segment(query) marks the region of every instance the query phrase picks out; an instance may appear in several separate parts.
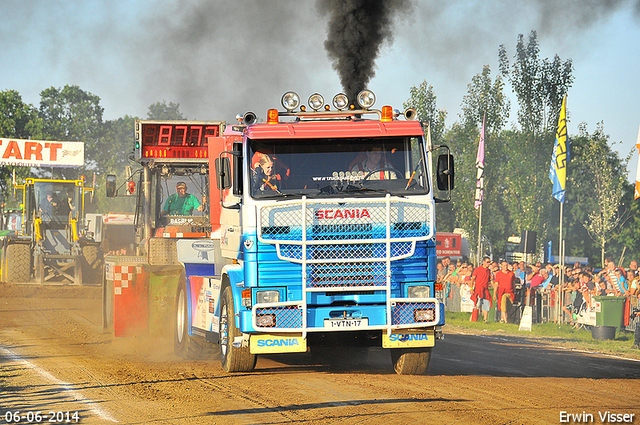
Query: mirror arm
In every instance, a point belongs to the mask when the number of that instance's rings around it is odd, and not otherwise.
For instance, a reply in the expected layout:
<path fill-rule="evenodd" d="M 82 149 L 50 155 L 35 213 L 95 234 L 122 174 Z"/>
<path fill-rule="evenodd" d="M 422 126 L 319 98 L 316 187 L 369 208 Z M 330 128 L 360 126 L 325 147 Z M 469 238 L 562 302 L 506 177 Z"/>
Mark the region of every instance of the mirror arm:
<path fill-rule="evenodd" d="M 114 196 L 115 197 L 119 196 L 118 195 L 118 191 L 126 184 L 130 181 L 134 181 L 131 179 L 138 174 L 142 173 L 142 169 L 139 169 L 134 172 L 126 179 L 125 179 L 121 185 L 116 188 Z"/>

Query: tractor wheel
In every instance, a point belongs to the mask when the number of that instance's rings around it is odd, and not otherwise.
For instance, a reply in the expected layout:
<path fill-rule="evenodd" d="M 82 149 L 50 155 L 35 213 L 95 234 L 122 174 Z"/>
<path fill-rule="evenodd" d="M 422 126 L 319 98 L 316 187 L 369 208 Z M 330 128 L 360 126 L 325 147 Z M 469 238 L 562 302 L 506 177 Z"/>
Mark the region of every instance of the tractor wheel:
<path fill-rule="evenodd" d="M 6 260 L 5 269 L 6 281 L 9 283 L 25 283 L 29 281 L 31 272 L 31 250 L 29 244 L 23 244 L 9 243 L 6 247 Z"/>
<path fill-rule="evenodd" d="M 257 356 L 250 353 L 249 347 L 236 347 L 233 345 L 235 338 L 241 336 L 241 332 L 236 327 L 234 303 L 231 288 L 227 286 L 224 290 L 222 295 L 220 307 L 220 350 L 222 366 L 225 371 L 229 373 L 236 372 L 246 372 L 251 371 L 256 367 Z"/>
<path fill-rule="evenodd" d="M 431 347 L 427 347 L 425 348 L 408 348 L 390 349 L 394 369 L 398 375 L 423 375 L 427 370 L 430 358 L 431 351 Z"/>

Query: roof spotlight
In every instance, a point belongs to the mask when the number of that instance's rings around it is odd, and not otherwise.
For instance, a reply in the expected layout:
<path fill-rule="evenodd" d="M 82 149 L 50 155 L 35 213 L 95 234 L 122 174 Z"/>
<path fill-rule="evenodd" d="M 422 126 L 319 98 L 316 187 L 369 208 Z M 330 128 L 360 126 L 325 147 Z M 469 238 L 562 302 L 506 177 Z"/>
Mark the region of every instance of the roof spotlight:
<path fill-rule="evenodd" d="M 309 97 L 308 102 L 309 106 L 315 111 L 317 111 L 322 108 L 324 104 L 324 100 L 323 96 L 317 93 L 313 94 Z"/>
<path fill-rule="evenodd" d="M 300 99 L 298 95 L 294 92 L 288 92 L 283 95 L 282 100 L 281 102 L 283 106 L 287 111 L 291 112 L 296 109 L 299 105 L 300 103 Z"/>
<path fill-rule="evenodd" d="M 347 95 L 343 93 L 340 93 L 335 95 L 332 102 L 335 108 L 339 110 L 342 110 L 348 107 L 349 103 L 349 101 Z"/>
<path fill-rule="evenodd" d="M 357 96 L 357 101 L 360 106 L 364 109 L 366 110 L 370 108 L 374 105 L 376 99 L 374 94 L 372 91 L 368 90 L 362 90 Z"/>

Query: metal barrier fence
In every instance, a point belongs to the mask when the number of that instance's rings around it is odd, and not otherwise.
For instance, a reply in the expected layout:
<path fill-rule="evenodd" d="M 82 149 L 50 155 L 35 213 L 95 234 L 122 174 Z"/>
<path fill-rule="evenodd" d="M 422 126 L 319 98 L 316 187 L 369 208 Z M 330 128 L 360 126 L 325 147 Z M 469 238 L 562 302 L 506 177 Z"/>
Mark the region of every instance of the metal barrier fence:
<path fill-rule="evenodd" d="M 557 322 L 559 316 L 562 316 L 562 321 L 566 323 L 570 322 L 573 317 L 564 312 L 559 304 L 558 293 L 554 290 L 550 290 L 538 289 L 533 291 L 529 300 L 532 307 L 533 319 L 533 323 Z M 470 312 L 469 304 L 465 307 L 465 298 L 461 293 L 460 286 L 454 284 L 444 283 L 444 292 L 445 310 L 451 312 Z M 521 289 L 515 291 L 515 300 L 513 304 L 509 303 L 507 306 L 507 315 L 509 323 L 519 323 L 523 309 L 526 304 L 526 289 Z M 629 305 L 624 314 L 630 316 L 624 329 L 630 332 L 634 332 L 636 328 L 636 324 L 640 322 L 640 317 L 634 313 L 640 311 L 640 302 L 637 296 L 630 296 L 628 301 Z M 500 313 L 494 304 L 495 313 L 490 314 L 490 318 L 496 322 L 500 321 Z M 572 305 L 572 299 L 565 297 L 562 302 L 565 306 Z M 593 320 L 593 309 L 590 313 Z M 572 306 L 567 309 L 572 312 Z M 581 323 L 580 317 L 577 322 Z M 493 293 L 492 288 L 489 292 Z M 586 322 L 583 324 L 590 324 Z"/>

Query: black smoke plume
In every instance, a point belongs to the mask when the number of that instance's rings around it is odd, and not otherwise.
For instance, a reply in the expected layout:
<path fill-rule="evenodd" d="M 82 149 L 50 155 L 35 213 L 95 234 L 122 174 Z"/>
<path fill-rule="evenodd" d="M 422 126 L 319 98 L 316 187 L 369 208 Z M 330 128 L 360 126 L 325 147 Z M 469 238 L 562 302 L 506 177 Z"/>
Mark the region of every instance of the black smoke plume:
<path fill-rule="evenodd" d="M 368 83 L 375 74 L 375 62 L 383 42 L 392 42 L 392 36 L 393 18 L 398 14 L 411 9 L 411 2 L 407 0 L 318 0 L 317 4 L 320 12 L 329 15 L 328 32 L 328 37 L 324 44 L 330 58 L 333 62 L 333 68 L 337 70 L 344 91 L 352 102 L 360 91 L 366 88 Z"/>

